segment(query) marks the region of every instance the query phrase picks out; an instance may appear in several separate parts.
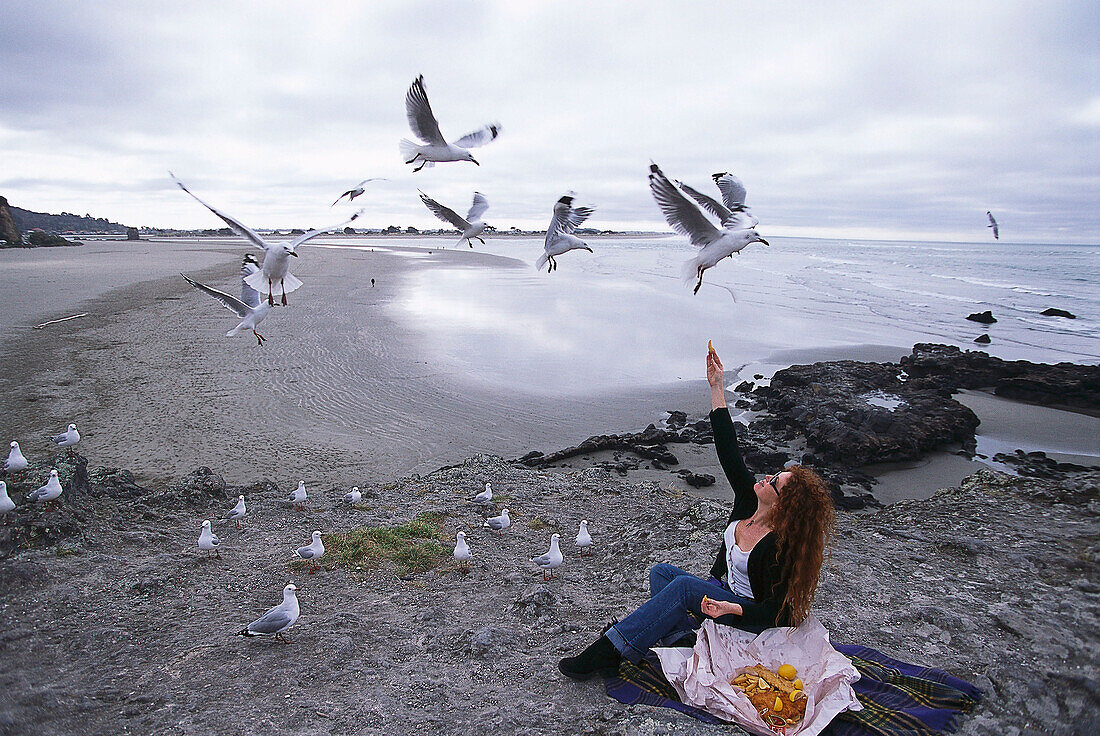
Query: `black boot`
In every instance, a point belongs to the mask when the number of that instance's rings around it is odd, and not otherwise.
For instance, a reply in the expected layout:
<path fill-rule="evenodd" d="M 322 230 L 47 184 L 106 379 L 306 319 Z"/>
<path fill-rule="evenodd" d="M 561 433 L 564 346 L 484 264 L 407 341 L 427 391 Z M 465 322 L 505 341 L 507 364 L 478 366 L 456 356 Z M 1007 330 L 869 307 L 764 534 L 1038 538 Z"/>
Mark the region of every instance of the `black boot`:
<path fill-rule="evenodd" d="M 577 680 L 587 680 L 596 675 L 611 676 L 617 672 L 619 663 L 623 657 L 606 636 L 601 635 L 599 639 L 575 657 L 561 659 L 558 666 L 561 673 L 570 678 Z"/>

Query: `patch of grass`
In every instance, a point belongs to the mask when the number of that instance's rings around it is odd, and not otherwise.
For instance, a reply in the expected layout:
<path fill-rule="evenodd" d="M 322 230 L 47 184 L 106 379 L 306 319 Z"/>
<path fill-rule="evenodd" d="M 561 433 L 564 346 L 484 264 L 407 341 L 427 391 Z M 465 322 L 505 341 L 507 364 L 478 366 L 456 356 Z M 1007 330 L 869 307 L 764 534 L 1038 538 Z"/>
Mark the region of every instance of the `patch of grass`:
<path fill-rule="evenodd" d="M 534 516 L 527 525 L 531 530 L 540 531 L 549 529 L 555 532 L 560 532 L 556 525 L 545 520 L 539 516 Z"/>
<path fill-rule="evenodd" d="M 445 550 L 440 540 L 446 514 L 438 512 L 424 512 L 405 524 L 389 527 L 363 527 L 346 532 L 327 535 L 322 539 L 327 550 L 324 559 L 335 565 L 351 568 L 358 566 L 377 566 L 387 561 L 393 563 L 401 574 L 427 571 L 438 565 Z"/>

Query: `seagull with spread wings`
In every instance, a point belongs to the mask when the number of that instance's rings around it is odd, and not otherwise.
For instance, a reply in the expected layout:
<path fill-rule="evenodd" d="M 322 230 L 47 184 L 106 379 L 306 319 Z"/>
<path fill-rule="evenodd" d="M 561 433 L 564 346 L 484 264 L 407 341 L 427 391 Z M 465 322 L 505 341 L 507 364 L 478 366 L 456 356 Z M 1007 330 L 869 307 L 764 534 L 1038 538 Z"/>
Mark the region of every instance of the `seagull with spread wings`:
<path fill-rule="evenodd" d="M 406 112 L 411 131 L 427 145 L 420 145 L 403 138 L 398 145 L 405 164 L 421 163 L 413 171 L 419 171 L 426 167 L 432 167 L 436 162 L 467 161 L 480 165 L 467 149 L 484 145 L 496 139 L 501 131 L 501 126 L 496 123 L 487 125 L 460 138 L 452 143 L 448 143 L 441 134 L 438 123 L 432 111 L 423 83 L 423 75 L 419 75 L 409 88 L 406 97 Z"/>
<path fill-rule="evenodd" d="M 247 280 L 249 276 L 261 272 L 254 256 L 249 252 L 244 258 L 241 269 L 242 290 L 240 299 L 212 287 L 195 281 L 185 275 L 181 274 L 189 284 L 217 300 L 225 307 L 237 315 L 241 321 L 238 325 L 226 333 L 226 337 L 232 337 L 244 331 L 251 330 L 261 347 L 266 339 L 257 332 L 258 325 L 268 314 L 272 306 L 262 301 L 258 292 L 250 286 Z"/>
<path fill-rule="evenodd" d="M 567 193 L 558 200 L 554 207 L 552 220 L 547 230 L 544 243 L 544 254 L 536 261 L 536 270 L 540 270 L 545 264 L 549 263 L 548 274 L 558 267 L 555 257 L 575 249 L 582 249 L 592 252 L 592 248 L 572 233 L 595 211 L 593 206 L 573 207 L 574 193 Z"/>
<path fill-rule="evenodd" d="M 286 294 L 295 290 L 302 285 L 301 281 L 289 273 L 289 256 L 298 257 L 296 250 L 302 244 L 322 234 L 340 229 L 354 221 L 362 214 L 363 210 L 356 212 L 350 219 L 332 226 L 309 231 L 299 236 L 289 243 L 268 243 L 261 239 L 254 231 L 235 219 L 211 206 L 195 195 L 173 174 L 169 172 L 176 184 L 184 191 L 222 220 L 235 233 L 266 253 L 260 270 L 247 277 L 246 282 L 259 293 L 267 292 L 268 306 L 274 306 L 274 294 L 281 294 L 281 304 L 287 305 Z"/>
<path fill-rule="evenodd" d="M 343 197 L 348 197 L 348 202 L 350 203 L 357 197 L 363 194 L 366 191 L 364 185 L 372 181 L 387 181 L 387 179 L 375 177 L 377 178 L 369 178 L 362 181 L 351 189 L 346 191 L 337 198 L 330 206 L 330 208 L 335 206 Z"/>
<path fill-rule="evenodd" d="M 651 164 L 649 178 L 651 192 L 670 226 L 677 232 L 688 237 L 692 244 L 700 248 L 698 255 L 685 263 L 683 275 L 686 282 L 698 279 L 693 293 L 698 293 L 701 286 L 704 271 L 720 262 L 723 258 L 739 252 L 751 242 L 769 243 L 754 231 L 755 219 L 748 215 L 732 212 L 720 229 L 713 224 L 695 204 L 688 200 L 682 191 L 672 184 L 656 164 Z M 717 218 L 723 216 L 705 205 Z M 716 202 L 709 200 L 716 207 Z"/>
<path fill-rule="evenodd" d="M 676 179 L 676 185 L 695 200 L 708 212 L 718 218 L 724 228 L 753 228 L 759 223 L 758 219 L 751 214 L 745 203 L 747 191 L 739 178 L 727 172 L 722 172 L 711 175 L 718 187 L 722 197 L 722 204 Z"/>
<path fill-rule="evenodd" d="M 484 195 L 479 192 L 474 192 L 472 205 L 464 219 L 453 210 L 442 205 L 422 192 L 420 192 L 420 199 L 425 205 L 437 218 L 458 228 L 461 232 L 461 237 L 456 245 L 460 246 L 465 240 L 472 249 L 472 239 L 478 239 L 484 246 L 485 242 L 480 236 L 484 231 L 487 225 L 480 220 L 488 207 L 488 202 Z"/>
<path fill-rule="evenodd" d="M 998 224 L 996 220 L 989 210 L 987 214 L 990 224 L 986 226 L 992 229 L 995 239 L 999 239 L 999 229 Z"/>

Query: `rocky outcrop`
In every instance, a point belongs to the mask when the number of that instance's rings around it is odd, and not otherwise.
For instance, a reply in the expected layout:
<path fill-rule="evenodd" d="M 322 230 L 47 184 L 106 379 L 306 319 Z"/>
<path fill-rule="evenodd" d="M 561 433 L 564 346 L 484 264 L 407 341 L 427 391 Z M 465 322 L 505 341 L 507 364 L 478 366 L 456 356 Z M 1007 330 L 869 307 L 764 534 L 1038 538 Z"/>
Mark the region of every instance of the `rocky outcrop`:
<path fill-rule="evenodd" d="M 953 346 L 920 343 L 914 346 L 912 354 L 901 359 L 900 364 L 908 377 L 908 384 L 930 386 L 943 391 L 953 392 L 959 389 L 992 388 L 997 396 L 1049 406 L 1063 407 L 1092 412 L 1100 412 L 1100 366 L 1069 363 L 1038 364 L 1027 361 L 1005 361 L 979 351 L 963 351 Z"/>
<path fill-rule="evenodd" d="M 919 386 L 901 379 L 899 365 L 846 361 L 837 361 L 793 366 L 774 375 L 769 386 L 757 388 L 752 394 L 783 424 L 804 436 L 813 453 L 828 464 L 858 467 L 869 463 L 918 459 L 923 453 L 948 446 L 972 443 L 979 421 L 972 411 L 950 397 L 949 392 L 933 386 Z"/>
<path fill-rule="evenodd" d="M 987 310 L 979 313 L 973 313 L 967 316 L 967 320 L 985 324 L 990 324 L 998 322 L 993 316 L 990 310 Z"/>
<path fill-rule="evenodd" d="M 0 247 L 17 247 L 22 246 L 22 236 L 15 222 L 10 208 L 6 198 L 0 196 Z"/>
<path fill-rule="evenodd" d="M 1076 316 L 1068 311 L 1057 308 L 1047 308 L 1040 313 L 1044 316 L 1056 316 L 1071 319 L 1076 319 Z"/>

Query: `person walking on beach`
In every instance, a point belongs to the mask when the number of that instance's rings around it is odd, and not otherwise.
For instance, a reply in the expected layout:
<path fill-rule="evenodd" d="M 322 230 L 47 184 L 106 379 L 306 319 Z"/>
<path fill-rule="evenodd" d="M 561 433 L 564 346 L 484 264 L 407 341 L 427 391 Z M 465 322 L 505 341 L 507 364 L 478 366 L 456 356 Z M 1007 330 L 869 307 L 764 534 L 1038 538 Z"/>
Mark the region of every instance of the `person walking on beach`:
<path fill-rule="evenodd" d="M 675 643 L 699 627 L 706 616 L 720 623 L 756 633 L 777 626 L 797 626 L 807 615 L 817 587 L 825 546 L 836 524 L 831 497 L 822 479 L 811 470 L 800 466 L 787 467 L 757 481 L 744 463 L 724 396 L 723 366 L 712 346 L 706 360 L 713 409 L 710 415 L 718 458 L 734 491 L 734 504 L 709 579 L 705 580 L 664 562 L 650 569 L 650 599 L 623 620 L 608 627 L 598 639 L 579 654 L 559 661 L 559 670 L 571 679 L 586 680 L 597 674 L 614 675 L 622 658 L 638 663 L 649 649 L 660 642 Z"/>

